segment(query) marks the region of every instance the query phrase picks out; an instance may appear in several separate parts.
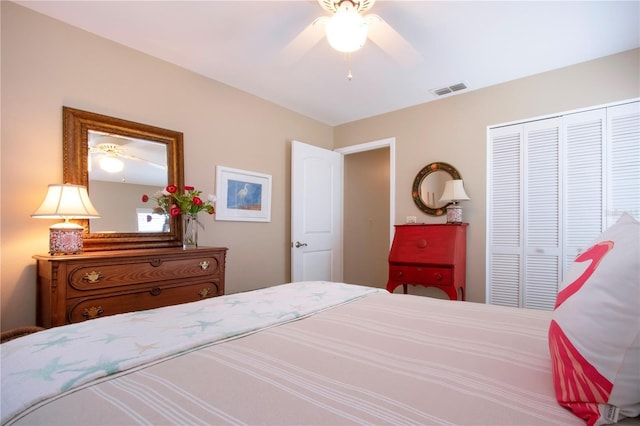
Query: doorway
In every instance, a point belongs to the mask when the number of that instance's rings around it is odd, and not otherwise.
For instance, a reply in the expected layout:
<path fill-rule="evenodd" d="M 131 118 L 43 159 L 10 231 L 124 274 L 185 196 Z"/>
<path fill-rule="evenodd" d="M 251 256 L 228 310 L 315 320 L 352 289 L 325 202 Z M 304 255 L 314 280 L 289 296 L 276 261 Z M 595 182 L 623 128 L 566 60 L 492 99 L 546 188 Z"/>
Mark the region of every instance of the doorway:
<path fill-rule="evenodd" d="M 344 282 L 385 288 L 388 277 L 388 254 L 393 235 L 393 225 L 395 221 L 395 166 L 395 138 L 381 140 L 347 147 L 335 150 L 344 155 L 344 175 L 343 260 Z"/>

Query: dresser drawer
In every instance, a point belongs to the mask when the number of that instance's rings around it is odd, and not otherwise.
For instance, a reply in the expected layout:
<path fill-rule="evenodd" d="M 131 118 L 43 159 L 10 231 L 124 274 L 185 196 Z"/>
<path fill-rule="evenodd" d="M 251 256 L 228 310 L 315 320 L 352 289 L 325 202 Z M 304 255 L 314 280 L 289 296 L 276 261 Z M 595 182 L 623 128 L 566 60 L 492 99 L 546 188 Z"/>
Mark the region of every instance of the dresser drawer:
<path fill-rule="evenodd" d="M 411 284 L 421 284 L 441 286 L 453 285 L 453 272 L 451 268 L 416 266 L 406 266 L 390 265 L 389 274 L 391 280 Z"/>
<path fill-rule="evenodd" d="M 446 265 L 455 263 L 456 251 L 456 235 L 461 232 L 461 227 L 446 225 L 433 225 L 429 226 L 411 225 L 405 226 L 396 226 L 396 232 L 389 258 L 390 262 L 400 262 L 420 264 L 428 263 L 435 265 Z"/>
<path fill-rule="evenodd" d="M 86 252 L 81 254 L 60 256 L 48 255 L 36 255 L 38 276 L 36 324 L 48 328 L 97 317 L 148 309 L 195 301 L 208 297 L 224 295 L 226 254 L 228 249 L 224 247 L 200 247 L 184 251 L 181 247 Z"/>
<path fill-rule="evenodd" d="M 115 263 L 101 262 L 89 265 L 85 264 L 73 268 L 69 274 L 69 295 L 72 296 L 78 292 L 89 291 L 95 291 L 101 289 L 111 289 L 123 286 L 196 277 L 212 277 L 220 274 L 220 262 L 216 256 L 208 255 L 191 258 L 167 258 L 159 257 Z"/>
<path fill-rule="evenodd" d="M 204 281 L 185 285 L 151 286 L 147 288 L 129 292 L 125 292 L 95 297 L 71 299 L 67 301 L 67 319 L 68 323 L 74 323 L 105 316 L 178 304 L 191 302 L 222 295 L 219 283 L 215 281 Z"/>

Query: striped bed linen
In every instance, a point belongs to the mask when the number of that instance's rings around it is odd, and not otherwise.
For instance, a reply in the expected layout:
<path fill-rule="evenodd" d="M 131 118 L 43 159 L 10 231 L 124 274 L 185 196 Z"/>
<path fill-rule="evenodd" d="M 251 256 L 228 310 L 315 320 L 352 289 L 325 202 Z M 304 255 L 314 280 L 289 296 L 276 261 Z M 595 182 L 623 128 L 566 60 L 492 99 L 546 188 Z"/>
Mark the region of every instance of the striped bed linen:
<path fill-rule="evenodd" d="M 395 424 L 446 425 L 576 425 L 585 423 L 556 403 L 547 344 L 547 331 L 552 312 L 528 310 L 381 292 L 376 292 L 304 318 L 193 351 L 83 387 L 40 406 L 14 421 L 16 425 L 89 424 L 95 425 L 166 424 L 300 425 Z"/>

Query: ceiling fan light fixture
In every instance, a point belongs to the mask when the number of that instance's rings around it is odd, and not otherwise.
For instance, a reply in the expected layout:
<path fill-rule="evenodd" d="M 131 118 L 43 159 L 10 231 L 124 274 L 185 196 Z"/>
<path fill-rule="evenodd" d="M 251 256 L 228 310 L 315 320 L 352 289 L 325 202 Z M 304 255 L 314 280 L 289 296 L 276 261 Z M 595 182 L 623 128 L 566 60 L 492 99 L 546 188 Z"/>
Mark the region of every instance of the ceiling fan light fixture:
<path fill-rule="evenodd" d="M 335 50 L 345 53 L 351 53 L 361 48 L 364 44 L 367 38 L 368 29 L 367 28 L 367 23 L 364 17 L 360 15 L 350 0 L 345 0 L 340 3 L 338 11 L 331 17 L 326 26 L 326 33 L 328 42 Z"/>
<path fill-rule="evenodd" d="M 116 173 L 122 171 L 124 167 L 124 163 L 113 153 L 109 153 L 103 157 L 99 162 L 100 168 L 109 173 Z"/>

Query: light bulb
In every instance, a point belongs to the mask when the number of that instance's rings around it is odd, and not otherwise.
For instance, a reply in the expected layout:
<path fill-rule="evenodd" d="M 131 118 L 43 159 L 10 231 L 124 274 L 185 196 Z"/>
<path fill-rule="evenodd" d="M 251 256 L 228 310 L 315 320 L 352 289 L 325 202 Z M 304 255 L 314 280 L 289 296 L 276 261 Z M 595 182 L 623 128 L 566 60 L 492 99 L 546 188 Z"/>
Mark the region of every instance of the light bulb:
<path fill-rule="evenodd" d="M 327 24 L 326 29 L 327 39 L 329 43 L 335 50 L 346 53 L 354 52 L 362 47 L 366 40 L 368 30 L 366 20 L 359 14 L 350 1 L 343 1 L 340 6 L 338 11 L 332 16 Z"/>
<path fill-rule="evenodd" d="M 123 162 L 113 154 L 108 154 L 102 158 L 99 162 L 100 168 L 109 173 L 116 173 L 123 170 L 124 166 Z"/>

